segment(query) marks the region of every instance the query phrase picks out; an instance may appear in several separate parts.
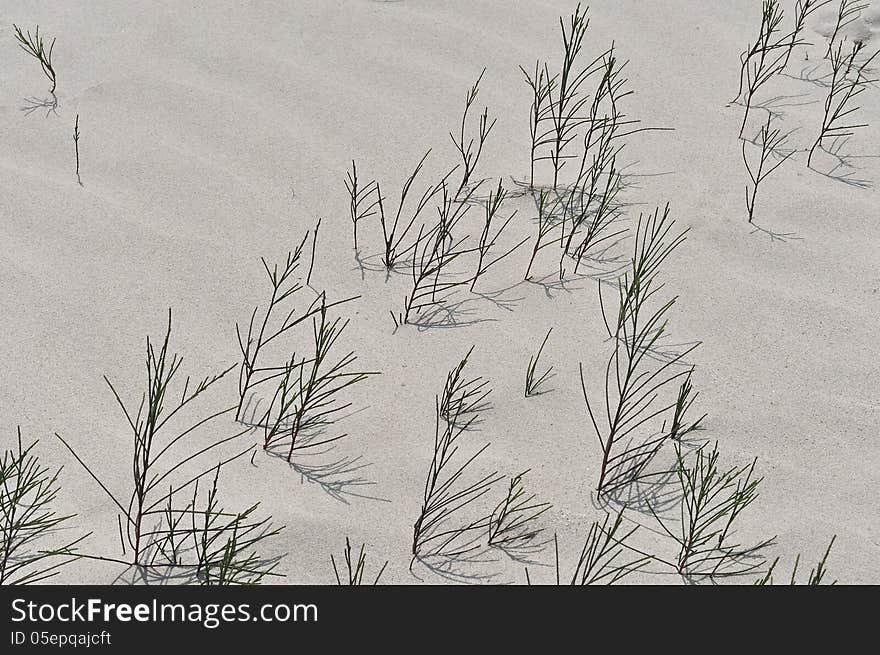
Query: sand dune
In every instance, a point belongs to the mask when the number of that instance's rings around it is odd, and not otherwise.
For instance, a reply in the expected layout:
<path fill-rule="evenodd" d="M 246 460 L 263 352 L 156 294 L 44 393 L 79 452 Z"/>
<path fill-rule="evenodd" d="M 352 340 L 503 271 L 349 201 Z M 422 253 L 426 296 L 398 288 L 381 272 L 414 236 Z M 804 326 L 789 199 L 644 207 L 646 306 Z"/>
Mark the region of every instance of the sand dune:
<path fill-rule="evenodd" d="M 269 294 L 259 257 L 278 262 L 322 218 L 312 284 L 334 298 L 360 296 L 338 312 L 351 320 L 339 349 L 357 351 L 362 370 L 383 372 L 351 389 L 349 413 L 337 427 L 351 436 L 327 454 L 303 455 L 296 468 L 261 453 L 232 463 L 221 476 L 224 504 L 243 507 L 257 501 L 285 530 L 266 545 L 266 555 L 285 555 L 277 569 L 292 583 L 333 583 L 329 554 L 340 552 L 346 536 L 367 544 L 371 567 L 389 559 L 383 582 L 523 582 L 523 564 L 494 553 L 453 567 L 454 574 L 409 567 L 411 539 L 432 451 L 434 400 L 449 370 L 474 346 L 468 370 L 491 381 L 491 405 L 472 443 L 490 443 L 477 469 L 511 475 L 529 469 L 528 489 L 553 507 L 540 518 L 546 535 L 559 534 L 563 562 L 574 561 L 589 523 L 601 515 L 593 496 L 600 458 L 581 395 L 578 362 L 597 394 L 608 351 L 594 278 L 614 273 L 607 263 L 557 289 L 522 282 L 530 244 L 480 278 L 482 295 L 462 293 L 456 326 L 396 329 L 388 312 L 401 312 L 408 277 L 358 270 L 352 248 L 344 174 L 354 158 L 365 179 L 377 178 L 389 199 L 429 147 L 424 180 L 434 179 L 456 161 L 448 131 L 457 130 L 467 90 L 485 67 L 476 108 L 498 117 L 476 174 L 491 180 L 527 179 L 529 93 L 518 67 L 559 58 L 558 17 L 574 10 L 573 2 L 299 0 L 193 6 L 175 2 L 76 4 L 10 0 L 0 14 L 4 80 L 0 97 L 0 296 L 5 382 L 0 388 L 2 444 L 12 446 L 18 424 L 48 464 L 64 465 L 59 510 L 78 513 L 90 552 L 119 555 L 115 508 L 52 435 L 59 431 L 120 490 L 125 489 L 131 436 L 101 376 L 108 375 L 134 403 L 142 380 L 144 336 L 159 336 L 173 307 L 173 344 L 193 378 L 237 364 L 236 329 Z M 880 195 L 880 94 L 874 85 L 859 97 L 859 122 L 870 123 L 847 142 L 849 183 L 809 170 L 800 151 L 761 188 L 753 227 L 747 223 L 739 130 L 743 108 L 729 103 L 736 89 L 740 53 L 757 31 L 761 3 L 595 1 L 585 51 L 592 58 L 614 41 L 635 94 L 625 99 L 627 114 L 650 126 L 674 129 L 633 134 L 621 156 L 627 177 L 623 225 L 632 233 L 640 214 L 666 204 L 688 239 L 662 269 L 667 293 L 678 296 L 665 344 L 671 349 L 702 342 L 689 356 L 700 413 L 709 413 L 699 438 L 716 441 L 727 466 L 757 463 L 761 494 L 739 521 L 742 541 L 778 536 L 767 556 L 818 558 L 833 534 L 838 536 L 828 567 L 842 583 L 878 582 L 880 465 L 877 333 L 880 322 Z M 821 123 L 825 87 L 797 78 L 816 76 L 834 19 L 831 5 L 810 19 L 807 36 L 815 45 L 796 50 L 788 70 L 761 92 L 797 149 L 809 149 Z M 12 22 L 57 36 L 58 110 L 25 112 L 27 98 L 45 97 L 46 81 L 12 39 Z M 549 327 L 554 329 L 541 360 L 555 369 L 548 393 L 525 400 L 521 388 L 526 365 Z M 504 243 L 534 235 L 535 203 L 524 195 L 508 200 L 504 215 L 517 211 Z M 62 570 L 58 582 L 109 582 L 125 568 L 82 560 Z M 873 51 L 880 47 L 880 8 L 875 1 L 844 33 Z M 309 467 L 350 460 L 352 473 L 337 475 L 333 494 L 309 478 Z M 381 252 L 381 230 L 371 219 L 359 226 L 364 255 Z M 532 581 L 550 582 L 553 546 L 533 555 Z M 236 398 L 234 372 L 203 407 L 224 407 Z M 74 176 L 73 122 L 80 115 L 81 187 Z M 552 280 L 557 267 L 551 257 L 536 261 L 538 276 Z M 644 548 L 666 549 L 661 536 L 642 530 Z M 820 151 L 814 167 L 830 172 L 836 161 Z M 757 110 L 745 133 L 755 134 L 767 115 Z M 634 582 L 677 582 L 677 577 L 636 576 Z M 299 352 L 308 348 L 307 331 L 288 345 Z M 631 239 L 612 252 L 626 262 Z"/>

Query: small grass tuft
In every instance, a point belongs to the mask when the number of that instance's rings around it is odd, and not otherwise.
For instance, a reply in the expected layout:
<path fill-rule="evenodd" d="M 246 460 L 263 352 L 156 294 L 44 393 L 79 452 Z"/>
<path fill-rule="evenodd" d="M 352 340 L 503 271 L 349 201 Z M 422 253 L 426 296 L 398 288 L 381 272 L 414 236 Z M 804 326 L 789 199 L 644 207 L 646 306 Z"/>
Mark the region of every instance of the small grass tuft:
<path fill-rule="evenodd" d="M 547 332 L 537 352 L 534 356 L 530 357 L 525 376 L 525 385 L 524 394 L 526 398 L 546 392 L 540 390 L 541 385 L 547 381 L 553 374 L 553 368 L 552 366 L 545 370 L 541 375 L 537 375 L 537 369 L 541 355 L 552 331 L 552 326 Z"/>
<path fill-rule="evenodd" d="M 345 578 L 341 577 L 336 561 L 331 553 L 331 561 L 336 579 L 338 585 L 359 586 L 364 584 L 363 579 L 366 569 L 366 561 L 365 544 L 361 545 L 356 559 L 351 556 L 353 552 L 349 538 L 346 535 L 346 544 L 343 556 L 346 565 Z M 382 566 L 371 584 L 377 585 L 388 564 L 387 560 Z"/>

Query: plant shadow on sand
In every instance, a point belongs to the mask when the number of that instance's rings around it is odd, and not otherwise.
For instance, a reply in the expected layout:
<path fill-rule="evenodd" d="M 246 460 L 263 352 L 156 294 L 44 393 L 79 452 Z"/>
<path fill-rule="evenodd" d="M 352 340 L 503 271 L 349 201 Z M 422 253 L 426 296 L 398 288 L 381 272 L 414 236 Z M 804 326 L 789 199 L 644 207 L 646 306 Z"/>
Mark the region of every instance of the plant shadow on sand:
<path fill-rule="evenodd" d="M 664 330 L 659 328 L 647 331 L 648 335 L 658 335 L 658 337 L 651 346 L 640 348 L 645 356 L 658 362 L 664 363 L 669 362 L 686 368 L 693 367 L 692 363 L 685 359 L 686 355 L 697 348 L 703 342 L 699 341 L 694 341 L 674 343 L 662 343 L 663 336 L 666 334 Z M 634 337 L 627 340 L 622 337 L 617 337 L 625 346 L 629 340 L 630 343 Z M 613 341 L 615 336 L 606 338 L 606 342 Z"/>
<path fill-rule="evenodd" d="M 352 270 L 360 271 L 362 282 L 365 278 L 367 273 L 385 273 L 385 283 L 390 280 L 392 275 L 409 278 L 409 270 L 412 265 L 412 256 L 401 257 L 390 267 L 383 263 L 382 259 L 384 255 L 381 253 L 363 256 L 360 249 L 354 251 L 355 266 Z"/>
<path fill-rule="evenodd" d="M 796 76 L 783 71 L 779 73 L 780 76 L 789 78 L 794 80 L 811 84 L 821 88 L 830 88 L 831 84 L 832 72 L 826 72 L 820 75 L 819 71 L 825 69 L 824 62 L 813 65 L 803 66 Z"/>
<path fill-rule="evenodd" d="M 631 483 L 616 489 L 599 500 L 593 497 L 593 505 L 595 509 L 608 510 L 612 507 L 625 508 L 647 516 L 652 516 L 652 512 L 664 517 L 673 509 L 680 507 L 682 499 L 681 488 L 674 468 L 665 467 L 636 479 Z M 690 426 L 676 441 L 684 449 L 695 451 L 708 442 L 710 438 L 698 435 L 707 429 L 699 424 Z M 663 534 L 658 529 L 657 534 Z"/>
<path fill-rule="evenodd" d="M 60 107 L 56 96 L 52 95 L 45 98 L 31 97 L 27 97 L 22 100 L 22 106 L 18 109 L 27 116 L 42 110 L 46 111 L 45 117 L 48 118 L 49 115 L 53 114 L 57 115 L 57 109 Z"/>
<path fill-rule="evenodd" d="M 412 318 L 409 323 L 420 331 L 435 329 L 461 328 L 481 323 L 498 321 L 498 319 L 481 315 L 481 309 L 489 307 L 509 312 L 513 312 L 520 302 L 524 300 L 523 296 L 509 296 L 510 292 L 517 288 L 519 283 L 509 287 L 489 292 L 468 292 L 457 290 L 427 307 L 416 317 Z M 463 293 L 466 297 L 460 298 Z"/>
<path fill-rule="evenodd" d="M 548 299 L 555 299 L 555 294 L 564 293 L 570 294 L 586 288 L 586 282 L 591 281 L 608 282 L 616 280 L 627 268 L 628 262 L 625 256 L 611 252 L 625 240 L 621 238 L 597 251 L 584 256 L 578 261 L 574 271 L 564 270 L 562 275 L 557 272 L 550 273 L 540 277 L 534 277 L 520 282 L 517 286 L 524 284 L 537 286 L 541 288 Z"/>
<path fill-rule="evenodd" d="M 828 147 L 821 145 L 816 149 L 831 157 L 835 162 L 829 170 L 823 171 L 811 166 L 811 170 L 823 176 L 846 185 L 862 189 L 871 189 L 874 185 L 873 181 L 866 178 L 857 177 L 857 171 L 864 170 L 856 164 L 856 160 L 880 159 L 880 155 L 854 155 L 844 153 L 851 137 L 838 137 L 833 139 Z"/>
<path fill-rule="evenodd" d="M 501 547 L 476 544 L 482 537 L 475 537 L 473 546 L 465 551 L 448 554 L 438 553 L 415 557 L 409 571 L 418 581 L 424 582 L 423 571 L 416 569 L 416 563 L 427 573 L 458 584 L 516 584 L 503 578 L 505 574 L 502 568 L 505 554 L 512 562 L 526 566 L 548 567 L 549 565 L 534 558 L 545 549 L 553 540 L 548 538 L 536 543 Z"/>
<path fill-rule="evenodd" d="M 269 456 L 283 461 L 300 476 L 301 482 L 315 484 L 333 499 L 348 505 L 351 499 L 358 498 L 388 503 L 390 499 L 367 493 L 366 489 L 373 487 L 378 483 L 363 475 L 363 471 L 372 466 L 371 462 L 364 461 L 363 455 L 332 455 L 337 448 L 338 440 L 327 442 L 325 428 L 320 428 L 301 434 L 294 457 L 288 462 L 289 443 L 278 442 L 263 450 Z M 265 425 L 256 418 L 262 399 L 254 399 L 253 394 L 243 409 L 243 416 L 250 416 L 250 420 L 241 420 L 242 424 L 255 430 L 266 429 Z M 366 406 L 340 418 L 347 418 L 366 410 Z M 306 452 L 310 443 L 322 444 L 318 449 Z M 252 458 L 251 465 L 258 466 Z M 340 435 L 339 440 L 348 435 Z"/>
<path fill-rule="evenodd" d="M 412 574 L 418 581 L 425 581 L 414 569 L 414 565 L 418 563 L 428 572 L 448 581 L 466 584 L 483 584 L 496 583 L 501 574 L 497 572 L 487 572 L 486 565 L 499 563 L 501 561 L 489 546 L 479 545 L 465 551 L 446 554 L 440 553 L 423 555 L 415 558 L 410 568 Z"/>
<path fill-rule="evenodd" d="M 163 565 L 155 563 L 149 566 L 121 565 L 125 568 L 112 580 L 111 585 L 136 586 L 140 585 L 171 586 L 196 586 L 206 584 L 204 577 L 196 565 Z M 271 570 L 280 563 L 285 555 L 279 555 L 271 557 L 258 559 L 255 565 Z M 161 556 L 160 549 L 154 544 L 147 555 L 153 559 Z"/>
<path fill-rule="evenodd" d="M 418 581 L 425 581 L 420 572 L 416 567 L 416 563 L 429 574 L 437 576 L 445 580 L 461 584 L 512 584 L 502 578 L 505 574 L 502 567 L 506 556 L 511 562 L 526 566 L 548 567 L 549 565 L 538 560 L 537 556 L 552 542 L 552 538 L 525 540 L 521 543 L 502 546 L 490 546 L 483 542 L 484 535 L 478 535 L 458 546 L 455 551 L 450 553 L 438 552 L 415 557 L 410 565 L 410 572 Z"/>
<path fill-rule="evenodd" d="M 803 93 L 799 94 L 781 94 L 765 100 L 759 103 L 753 105 L 753 109 L 759 109 L 765 111 L 774 119 L 780 119 L 784 118 L 786 114 L 782 109 L 803 107 L 818 104 L 819 100 L 815 98 L 798 102 L 799 99 L 808 98 L 811 94 Z"/>
<path fill-rule="evenodd" d="M 522 565 L 535 566 L 550 566 L 540 561 L 536 557 L 543 552 L 554 541 L 550 537 L 542 539 L 533 538 L 525 539 L 516 543 L 491 547 L 503 553 L 514 562 Z"/>
<path fill-rule="evenodd" d="M 750 234 L 764 235 L 768 237 L 771 242 L 778 242 L 785 243 L 792 240 L 800 240 L 804 239 L 794 232 L 776 232 L 768 228 L 762 227 L 754 223 L 751 224 L 753 228 Z"/>

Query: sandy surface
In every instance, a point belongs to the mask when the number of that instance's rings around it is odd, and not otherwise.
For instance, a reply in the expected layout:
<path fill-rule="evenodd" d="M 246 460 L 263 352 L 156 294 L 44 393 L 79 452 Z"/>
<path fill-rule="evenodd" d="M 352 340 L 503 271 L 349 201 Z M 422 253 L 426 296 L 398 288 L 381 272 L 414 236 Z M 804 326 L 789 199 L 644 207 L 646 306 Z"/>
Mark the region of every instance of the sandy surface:
<path fill-rule="evenodd" d="M 529 468 L 528 487 L 554 507 L 542 519 L 548 534 L 558 532 L 565 563 L 573 558 L 589 522 L 600 516 L 592 498 L 600 453 L 588 426 L 576 371 L 581 361 L 595 382 L 608 354 L 593 279 L 583 278 L 551 292 L 522 280 L 527 254 L 514 255 L 480 281 L 485 292 L 502 290 L 507 309 L 473 295 L 460 327 L 394 330 L 388 310 L 399 311 L 407 278 L 358 271 L 353 260 L 344 173 L 351 158 L 392 193 L 428 146 L 431 176 L 456 158 L 447 134 L 458 124 L 466 90 L 486 66 L 478 104 L 499 117 L 477 174 L 523 179 L 528 173 L 528 91 L 516 66 L 558 56 L 557 17 L 573 10 L 573 2 L 300 0 L 253 3 L 64 3 L 9 0 L 0 11 L 4 76 L 0 98 L 0 324 L 4 382 L 0 387 L 0 442 L 11 446 L 18 424 L 48 462 L 64 466 L 60 509 L 77 512 L 91 553 L 118 555 L 115 508 L 51 435 L 61 431 L 121 494 L 129 467 L 130 438 L 101 375 L 107 374 L 133 402 L 143 373 L 143 338 L 161 333 L 168 306 L 174 309 L 173 346 L 185 356 L 184 370 L 199 377 L 237 362 L 235 328 L 268 293 L 259 258 L 280 259 L 323 217 L 313 282 L 334 297 L 361 295 L 340 312 L 352 320 L 342 339 L 365 369 L 383 371 L 350 394 L 356 412 L 339 424 L 351 436 L 325 459 L 360 458 L 357 476 L 370 483 L 336 499 L 279 460 L 262 455 L 232 464 L 221 478 L 225 505 L 238 508 L 259 500 L 285 529 L 266 554 L 286 554 L 279 569 L 290 583 L 333 582 L 329 553 L 340 554 L 345 536 L 368 545 L 370 568 L 388 558 L 386 582 L 418 582 L 408 569 L 412 531 L 431 454 L 433 400 L 448 370 L 474 344 L 471 371 L 492 380 L 492 405 L 473 443 L 491 442 L 479 465 L 509 475 Z M 669 291 L 680 296 L 670 323 L 670 344 L 703 343 L 691 356 L 701 410 L 709 413 L 701 437 L 719 441 L 724 463 L 743 464 L 757 456 L 762 495 L 741 519 L 742 539 L 778 535 L 772 555 L 814 561 L 833 534 L 839 535 L 828 568 L 843 583 L 878 583 L 880 462 L 877 333 L 880 320 L 880 195 L 880 92 L 873 87 L 859 98 L 866 127 L 847 146 L 869 188 L 858 188 L 808 170 L 801 152 L 774 174 L 759 198 L 755 224 L 790 237 L 780 242 L 746 224 L 739 128 L 742 108 L 726 106 L 736 89 L 739 54 L 758 26 L 758 0 L 723 3 L 594 1 L 587 53 L 597 54 L 613 40 L 629 64 L 628 114 L 674 131 L 634 135 L 624 151 L 633 184 L 626 191 L 630 219 L 667 202 L 689 238 L 662 272 Z M 17 50 L 10 27 L 13 21 L 57 36 L 58 114 L 23 113 L 24 98 L 46 94 L 39 67 Z M 821 118 L 822 88 L 780 77 L 767 90 L 798 148 L 808 147 Z M 556 369 L 552 393 L 524 400 L 521 386 L 526 363 L 550 326 L 554 329 L 543 360 Z M 461 571 L 491 582 L 523 582 L 522 565 L 495 556 Z M 65 569 L 58 582 L 111 582 L 122 568 L 83 561 Z M 827 21 L 822 13 L 808 26 L 810 62 L 792 62 L 793 73 L 821 59 Z M 875 1 L 856 28 L 872 50 L 880 45 L 880 8 Z M 509 240 L 531 234 L 534 209 L 520 198 Z M 198 411 L 235 402 L 235 381 L 230 377 Z M 73 121 L 80 114 L 82 188 L 73 174 Z M 365 223 L 360 234 L 368 255 L 380 251 L 378 227 Z M 646 529 L 641 544 L 668 552 L 669 545 Z M 534 565 L 532 581 L 551 581 L 552 569 Z M 417 566 L 417 577 L 437 583 L 444 579 Z M 550 260 L 536 264 L 542 276 L 555 269 Z M 675 577 L 647 577 L 646 582 L 675 582 Z M 552 547 L 535 557 L 551 564 Z"/>

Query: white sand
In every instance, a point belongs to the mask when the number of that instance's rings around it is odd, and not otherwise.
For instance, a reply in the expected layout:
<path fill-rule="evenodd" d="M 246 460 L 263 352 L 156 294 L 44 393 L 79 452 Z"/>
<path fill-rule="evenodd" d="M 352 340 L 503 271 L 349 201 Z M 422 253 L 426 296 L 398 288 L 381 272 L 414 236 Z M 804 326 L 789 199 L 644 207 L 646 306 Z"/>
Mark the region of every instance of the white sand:
<path fill-rule="evenodd" d="M 346 535 L 367 545 L 371 562 L 390 560 L 384 581 L 410 583 L 409 546 L 431 452 L 433 396 L 467 347 L 477 345 L 469 370 L 493 380 L 493 405 L 474 443 L 493 442 L 480 462 L 509 475 L 531 467 L 528 487 L 555 507 L 543 517 L 548 533 L 558 532 L 567 563 L 597 512 L 591 499 L 600 455 L 580 395 L 576 364 L 582 361 L 597 390 L 607 352 L 593 280 L 585 279 L 549 297 L 539 286 L 524 284 L 507 291 L 513 312 L 474 299 L 470 318 L 487 320 L 455 329 L 393 331 L 389 310 L 399 311 L 407 279 L 372 272 L 363 282 L 352 257 L 344 171 L 352 158 L 391 195 L 428 146 L 430 175 L 455 161 L 447 131 L 456 129 L 467 88 L 486 66 L 479 102 L 499 117 L 477 175 L 524 179 L 528 170 L 528 91 L 516 66 L 559 55 L 557 16 L 571 12 L 574 2 L 310 0 L 249 3 L 64 3 L 9 0 L 0 11 L 4 83 L 0 99 L 0 212 L 4 247 L 0 253 L 2 444 L 12 444 L 19 423 L 49 463 L 65 465 L 60 509 L 79 512 L 90 552 L 118 555 L 114 507 L 51 435 L 60 431 L 123 493 L 131 439 L 101 375 L 106 374 L 133 400 L 142 377 L 144 335 L 160 335 L 168 306 L 174 309 L 174 345 L 196 378 L 236 362 L 235 328 L 268 293 L 258 257 L 281 259 L 320 215 L 323 221 L 314 281 L 334 298 L 362 294 L 342 312 L 352 319 L 341 346 L 356 349 L 363 367 L 384 372 L 350 395 L 358 412 L 339 426 L 353 436 L 327 458 L 362 456 L 365 493 L 388 501 L 353 498 L 341 503 L 276 460 L 257 454 L 256 469 L 241 460 L 222 476 L 224 503 L 237 508 L 258 500 L 286 528 L 268 554 L 288 553 L 280 567 L 288 582 L 331 583 L 330 551 L 339 554 Z M 757 28 L 759 3 L 595 1 L 586 52 L 594 56 L 615 39 L 636 95 L 627 99 L 627 113 L 651 125 L 676 129 L 632 137 L 624 152 L 638 186 L 625 192 L 631 218 L 666 201 L 689 238 L 660 275 L 679 299 L 670 326 L 670 343 L 703 342 L 691 356 L 708 438 L 719 441 L 724 464 L 743 464 L 758 456 L 761 497 L 741 518 L 742 539 L 779 535 L 772 554 L 790 560 L 800 551 L 812 566 L 833 534 L 839 535 L 828 568 L 842 583 L 878 582 L 880 461 L 877 336 L 880 319 L 880 195 L 880 92 L 873 87 L 860 97 L 862 129 L 848 145 L 871 189 L 855 188 L 807 170 L 802 153 L 779 169 L 760 192 L 755 223 L 797 237 L 779 243 L 747 226 L 743 198 L 745 178 L 737 135 L 742 108 L 725 106 L 736 90 L 738 56 Z M 38 65 L 16 49 L 12 22 L 57 36 L 58 115 L 23 114 L 23 98 L 46 95 Z M 779 107 L 798 147 L 808 147 L 821 120 L 822 88 L 779 77 L 762 96 L 793 95 Z M 551 393 L 525 401 L 521 387 L 526 362 L 551 324 L 555 328 L 543 360 L 557 367 Z M 487 275 L 484 290 L 506 289 L 521 279 L 528 256 L 523 251 Z M 59 582 L 110 582 L 118 568 L 81 562 L 64 570 Z M 522 566 L 501 560 L 469 568 L 495 582 L 522 581 Z M 880 46 L 880 8 L 876 1 L 856 28 L 872 50 Z M 821 15 L 809 27 L 811 65 L 821 59 L 826 21 Z M 83 188 L 73 176 L 73 121 L 80 114 Z M 531 232 L 529 204 L 516 200 L 521 214 L 510 238 Z M 378 252 L 377 225 L 363 224 L 360 233 L 369 253 Z M 235 402 L 232 375 L 212 406 Z M 550 581 L 552 570 L 532 567 L 533 581 Z M 670 548 L 645 532 L 646 548 Z M 550 275 L 555 264 L 547 258 L 536 269 Z"/>

